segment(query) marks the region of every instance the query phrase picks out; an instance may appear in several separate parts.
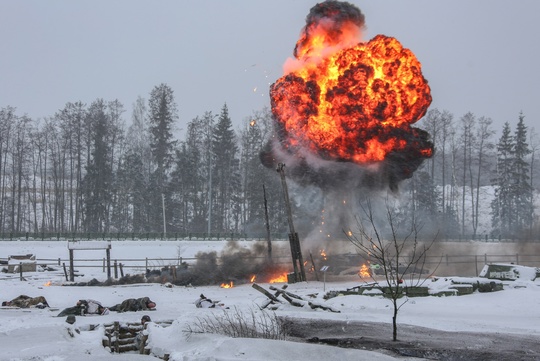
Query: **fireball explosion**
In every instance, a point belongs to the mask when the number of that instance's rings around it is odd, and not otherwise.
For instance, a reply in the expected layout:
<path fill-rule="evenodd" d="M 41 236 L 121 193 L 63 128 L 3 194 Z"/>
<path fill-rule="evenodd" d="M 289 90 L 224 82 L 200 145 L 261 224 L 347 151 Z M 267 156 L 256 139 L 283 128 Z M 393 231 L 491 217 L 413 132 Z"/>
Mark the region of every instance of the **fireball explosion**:
<path fill-rule="evenodd" d="M 364 24 L 364 15 L 357 7 L 347 2 L 325 1 L 314 6 L 306 18 L 306 23 L 294 50 L 294 58 L 285 63 L 285 74 L 270 87 L 271 105 L 276 136 L 260 154 L 264 166 L 275 169 L 277 163 L 286 163 L 288 176 L 301 185 L 315 185 L 326 190 L 335 190 L 343 187 L 381 189 L 388 188 L 395 191 L 402 180 L 409 178 L 424 160 L 432 156 L 434 149 L 427 132 L 410 126 L 424 116 L 432 100 L 428 84 L 421 71 L 421 64 L 411 51 L 403 47 L 397 39 L 379 34 L 367 43 L 360 40 Z"/>

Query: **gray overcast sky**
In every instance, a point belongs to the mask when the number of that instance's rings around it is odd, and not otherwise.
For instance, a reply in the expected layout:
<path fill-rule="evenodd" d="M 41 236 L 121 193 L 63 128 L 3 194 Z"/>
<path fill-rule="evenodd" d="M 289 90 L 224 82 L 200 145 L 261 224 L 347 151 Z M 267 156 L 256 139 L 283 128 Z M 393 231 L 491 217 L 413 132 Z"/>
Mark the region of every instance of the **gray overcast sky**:
<path fill-rule="evenodd" d="M 282 65 L 292 52 L 310 8 L 319 1 L 295 0 L 250 1 L 246 0 L 147 1 L 143 0 L 0 0 L 0 107 L 13 106 L 19 115 L 26 114 L 36 119 L 51 116 L 68 102 L 82 101 L 88 104 L 99 97 L 108 100 L 118 99 L 126 106 L 125 120 L 130 121 L 133 104 L 138 96 L 147 97 L 154 86 L 165 82 L 174 90 L 180 117 L 178 127 L 183 129 L 190 120 L 206 111 L 217 113 L 226 102 L 233 122 L 238 128 L 256 110 L 269 105 L 268 88 L 282 73 Z M 507 120 L 514 129 L 520 111 L 524 111 L 526 123 L 532 127 L 540 120 L 539 71 L 540 44 L 538 27 L 540 0 L 439 0 L 394 0 L 352 1 L 366 16 L 366 41 L 379 33 L 395 37 L 418 57 L 431 87 L 434 107 L 451 111 L 457 119 L 467 112 L 492 118 L 498 131 Z"/>

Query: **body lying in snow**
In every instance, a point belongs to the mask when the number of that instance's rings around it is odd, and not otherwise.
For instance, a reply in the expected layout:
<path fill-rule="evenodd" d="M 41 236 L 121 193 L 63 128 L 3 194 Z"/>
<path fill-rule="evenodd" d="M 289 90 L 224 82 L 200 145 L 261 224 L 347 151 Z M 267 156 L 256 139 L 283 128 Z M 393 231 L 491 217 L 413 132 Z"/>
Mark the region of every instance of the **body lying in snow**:
<path fill-rule="evenodd" d="M 228 309 L 228 307 L 225 307 L 223 303 L 215 302 L 201 294 L 199 298 L 195 303 L 196 307 L 199 308 L 219 308 Z"/>
<path fill-rule="evenodd" d="M 45 297 L 41 296 L 34 297 L 30 297 L 26 295 L 21 295 L 9 301 L 2 302 L 2 306 L 12 307 L 27 308 L 35 307 L 36 308 L 42 308 L 49 307 Z"/>
<path fill-rule="evenodd" d="M 105 307 L 99 302 L 94 300 L 89 299 L 87 300 L 79 300 L 75 306 L 67 308 L 60 312 L 57 317 L 60 317 L 70 315 L 77 315 L 81 316 L 90 315 L 105 315 L 109 313 L 109 309 Z"/>
<path fill-rule="evenodd" d="M 144 311 L 151 310 L 155 310 L 156 306 L 155 302 L 151 301 L 149 297 L 144 297 L 136 299 L 132 298 L 124 300 L 122 303 L 113 306 L 108 309 L 112 311 L 125 312 L 132 311 L 134 312 L 144 310 Z"/>

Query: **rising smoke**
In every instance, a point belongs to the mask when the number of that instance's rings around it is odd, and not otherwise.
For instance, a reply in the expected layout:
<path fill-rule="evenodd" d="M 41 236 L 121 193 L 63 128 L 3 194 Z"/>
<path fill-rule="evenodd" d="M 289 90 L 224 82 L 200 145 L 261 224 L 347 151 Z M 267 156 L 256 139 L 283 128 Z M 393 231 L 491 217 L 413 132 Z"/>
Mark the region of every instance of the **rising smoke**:
<path fill-rule="evenodd" d="M 295 197 L 303 198 L 302 188 L 317 187 L 322 191 L 316 196 L 321 198 L 328 217 L 323 235 L 340 233 L 343 224 L 351 224 L 360 199 L 371 193 L 397 192 L 401 182 L 411 177 L 424 161 L 433 155 L 433 145 L 428 132 L 410 126 L 424 115 L 431 101 L 430 91 L 426 81 L 421 74 L 420 64 L 410 50 L 402 48 L 397 40 L 380 35 L 367 43 L 362 43 L 361 34 L 365 24 L 364 14 L 354 4 L 338 1 L 326 1 L 313 6 L 306 18 L 306 23 L 294 49 L 294 58 L 285 63 L 285 75 L 272 84 L 270 91 L 275 136 L 268 142 L 260 154 L 261 164 L 273 170 L 280 162 L 286 165 L 287 178 L 294 181 L 296 188 Z M 384 156 L 380 156 L 373 144 L 385 150 Z M 320 134 L 313 130 L 312 123 L 321 129 Z M 333 75 L 336 68 L 342 71 L 338 77 Z"/>
<path fill-rule="evenodd" d="M 302 31 L 293 53 L 296 59 L 303 57 L 300 53 L 308 53 L 310 49 L 305 49 L 312 43 L 311 38 L 316 34 L 319 27 L 323 27 L 327 37 L 326 42 L 328 48 L 337 43 L 340 47 L 352 46 L 361 40 L 361 33 L 365 24 L 365 19 L 363 13 L 355 6 L 347 2 L 333 1 L 325 1 L 314 6 L 310 11 L 306 18 L 306 24 Z"/>
<path fill-rule="evenodd" d="M 304 68 L 287 74 L 272 84 L 270 90 L 275 136 L 261 152 L 261 161 L 266 167 L 275 169 L 279 162 L 287 165 L 288 176 L 301 185 L 315 185 L 324 190 L 351 188 L 366 190 L 397 190 L 400 182 L 411 177 L 414 172 L 434 151 L 427 132 L 410 126 L 424 115 L 431 101 L 429 88 L 419 69 L 420 65 L 412 53 L 402 47 L 395 39 L 379 36 L 367 43 L 359 43 L 360 33 L 364 26 L 364 15 L 357 7 L 347 2 L 325 1 L 314 6 L 306 18 L 306 24 L 294 49 L 294 56 Z M 332 53 L 336 57 L 328 61 Z M 335 53 L 339 49 L 345 49 L 339 53 Z"/>

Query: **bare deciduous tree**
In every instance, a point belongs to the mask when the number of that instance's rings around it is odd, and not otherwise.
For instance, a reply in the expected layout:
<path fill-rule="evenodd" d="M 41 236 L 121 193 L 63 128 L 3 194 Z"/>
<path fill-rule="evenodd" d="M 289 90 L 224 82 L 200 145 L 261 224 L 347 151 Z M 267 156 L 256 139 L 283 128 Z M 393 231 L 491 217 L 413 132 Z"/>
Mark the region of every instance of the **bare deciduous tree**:
<path fill-rule="evenodd" d="M 437 234 L 428 242 L 420 242 L 420 232 L 422 227 L 413 216 L 407 230 L 397 229 L 397 222 L 393 209 L 386 199 L 385 204 L 385 217 L 386 227 L 381 227 L 378 222 L 370 199 L 362 207 L 363 214 L 356 217 L 356 229 L 345 231 L 347 239 L 356 247 L 359 254 L 366 259 L 379 265 L 384 281 L 377 280 L 372 274 L 373 281 L 377 282 L 387 297 L 391 300 L 393 307 L 393 315 L 392 319 L 393 329 L 393 340 L 397 341 L 397 318 L 400 308 L 407 302 L 407 298 L 403 299 L 410 287 L 419 287 L 434 273 L 427 274 L 426 263 L 428 252 L 437 238 Z M 384 235 L 388 227 L 388 236 Z"/>

